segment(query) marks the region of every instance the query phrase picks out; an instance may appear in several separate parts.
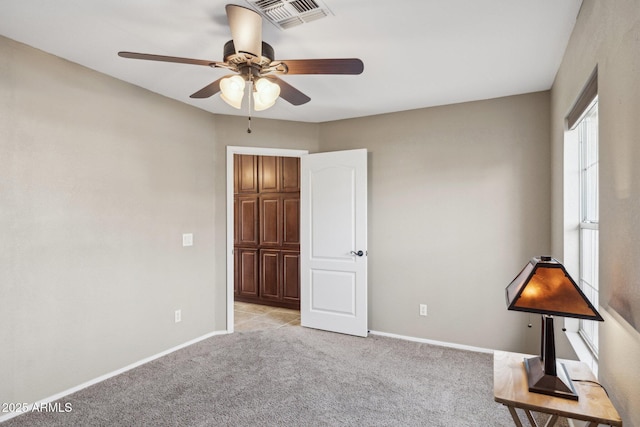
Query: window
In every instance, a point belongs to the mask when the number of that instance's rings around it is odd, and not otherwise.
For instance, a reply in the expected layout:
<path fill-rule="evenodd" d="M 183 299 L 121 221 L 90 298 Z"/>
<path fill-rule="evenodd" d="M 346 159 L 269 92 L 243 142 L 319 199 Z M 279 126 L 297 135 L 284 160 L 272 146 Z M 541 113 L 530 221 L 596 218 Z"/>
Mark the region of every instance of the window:
<path fill-rule="evenodd" d="M 596 97 L 588 108 L 582 119 L 578 123 L 575 129 L 577 133 L 579 145 L 580 169 L 580 178 L 579 201 L 580 211 L 579 234 L 579 285 L 594 306 L 598 307 L 599 286 L 598 281 L 599 270 L 598 265 L 599 255 L 598 200 L 598 103 Z M 578 331 L 596 357 L 598 353 L 598 322 L 588 320 L 580 320 Z"/>
<path fill-rule="evenodd" d="M 598 309 L 599 251 L 598 224 L 599 220 L 598 179 L 598 74 L 597 67 L 587 81 L 566 117 L 567 128 L 564 135 L 563 162 L 563 220 L 564 224 L 563 239 L 563 262 L 568 271 L 594 306 Z M 597 376 L 598 330 L 598 322 L 565 318 L 564 325 L 567 331 L 567 337 L 580 360 L 588 364 Z"/>

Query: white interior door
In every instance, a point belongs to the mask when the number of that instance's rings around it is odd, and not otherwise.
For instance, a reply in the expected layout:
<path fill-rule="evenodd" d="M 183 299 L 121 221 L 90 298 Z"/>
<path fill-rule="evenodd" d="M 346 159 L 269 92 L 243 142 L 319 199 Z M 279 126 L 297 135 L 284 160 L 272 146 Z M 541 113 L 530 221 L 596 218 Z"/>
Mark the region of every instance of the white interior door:
<path fill-rule="evenodd" d="M 368 333 L 367 312 L 367 150 L 361 149 L 308 155 L 301 157 L 301 251 L 300 255 L 301 279 L 301 326 L 366 337 Z"/>

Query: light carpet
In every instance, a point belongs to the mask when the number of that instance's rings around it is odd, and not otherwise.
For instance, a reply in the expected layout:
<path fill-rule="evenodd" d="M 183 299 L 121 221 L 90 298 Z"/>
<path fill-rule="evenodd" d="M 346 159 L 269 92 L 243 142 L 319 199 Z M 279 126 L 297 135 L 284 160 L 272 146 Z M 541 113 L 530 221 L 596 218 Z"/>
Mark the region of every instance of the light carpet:
<path fill-rule="evenodd" d="M 493 401 L 493 355 L 376 336 L 360 338 L 298 327 L 285 327 L 278 329 L 237 333 L 209 338 L 61 399 L 61 406 L 69 404 L 72 410 L 65 413 L 27 413 L 2 423 L 2 427 L 37 426 L 471 426 L 512 426 L 513 422 L 506 408 Z"/>

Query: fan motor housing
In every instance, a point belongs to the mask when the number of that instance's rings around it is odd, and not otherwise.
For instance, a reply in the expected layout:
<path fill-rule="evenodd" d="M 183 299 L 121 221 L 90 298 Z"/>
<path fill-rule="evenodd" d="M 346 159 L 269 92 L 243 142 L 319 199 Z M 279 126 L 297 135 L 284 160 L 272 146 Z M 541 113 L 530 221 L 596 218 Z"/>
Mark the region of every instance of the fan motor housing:
<path fill-rule="evenodd" d="M 233 40 L 229 40 L 229 41 L 225 43 L 223 50 L 223 57 L 225 62 L 237 63 L 238 62 L 246 62 L 244 55 L 236 54 L 235 46 L 234 45 Z M 268 64 L 274 60 L 275 56 L 274 49 L 267 42 L 262 42 L 262 46 L 261 59 L 260 63 L 264 63 Z"/>

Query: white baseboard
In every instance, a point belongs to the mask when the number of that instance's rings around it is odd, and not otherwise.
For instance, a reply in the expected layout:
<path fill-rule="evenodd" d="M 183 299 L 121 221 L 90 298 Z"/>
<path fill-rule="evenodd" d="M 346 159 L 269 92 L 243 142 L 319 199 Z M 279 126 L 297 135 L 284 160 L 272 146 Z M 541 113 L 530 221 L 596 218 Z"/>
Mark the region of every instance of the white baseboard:
<path fill-rule="evenodd" d="M 377 335 L 409 341 L 422 343 L 445 347 L 471 351 L 483 353 L 493 354 L 495 350 L 479 347 L 465 345 L 453 343 L 434 340 L 413 337 L 400 335 L 389 333 L 370 330 L 369 333 L 373 335 Z"/>
<path fill-rule="evenodd" d="M 109 373 L 105 374 L 93 379 L 36 402 L 31 403 L 26 406 L 19 412 L 11 412 L 4 415 L 0 416 L 0 423 L 8 420 L 24 413 L 29 412 L 35 407 L 39 407 L 55 401 L 93 385 L 101 382 L 159 358 L 186 347 L 214 336 L 227 334 L 229 332 L 225 331 L 215 331 L 196 338 L 184 343 L 159 353 L 143 359 Z"/>

